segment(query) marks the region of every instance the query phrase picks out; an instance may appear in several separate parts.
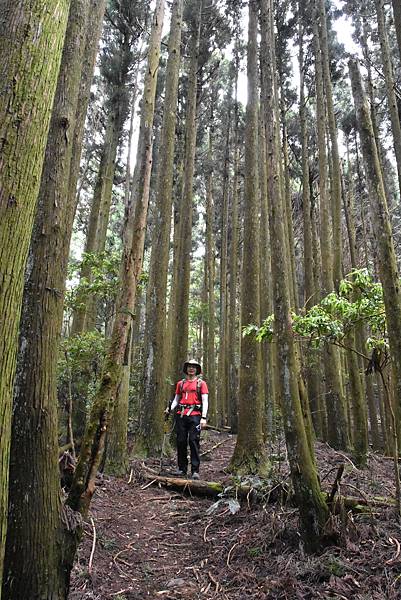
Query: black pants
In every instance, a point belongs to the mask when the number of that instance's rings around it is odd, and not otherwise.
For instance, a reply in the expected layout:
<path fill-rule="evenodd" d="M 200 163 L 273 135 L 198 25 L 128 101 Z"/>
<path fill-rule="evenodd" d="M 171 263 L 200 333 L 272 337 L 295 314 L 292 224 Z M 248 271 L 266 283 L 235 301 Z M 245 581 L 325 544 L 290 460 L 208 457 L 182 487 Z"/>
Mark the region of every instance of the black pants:
<path fill-rule="evenodd" d="M 176 415 L 177 450 L 178 464 L 178 468 L 186 474 L 188 466 L 187 449 L 188 441 L 189 441 L 191 464 L 191 473 L 199 472 L 200 460 L 200 423 L 201 415 L 189 416 Z"/>

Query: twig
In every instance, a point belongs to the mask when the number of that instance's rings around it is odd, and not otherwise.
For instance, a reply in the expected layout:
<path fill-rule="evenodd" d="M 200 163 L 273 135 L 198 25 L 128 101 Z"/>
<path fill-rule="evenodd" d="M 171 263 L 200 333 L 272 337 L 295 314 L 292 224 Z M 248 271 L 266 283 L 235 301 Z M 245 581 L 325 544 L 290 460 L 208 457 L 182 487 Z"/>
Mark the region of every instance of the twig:
<path fill-rule="evenodd" d="M 93 528 L 93 535 L 92 546 L 89 561 L 88 568 L 88 572 L 90 576 L 92 575 L 92 571 L 94 554 L 95 550 L 96 542 L 97 535 L 96 537 L 96 530 L 93 518 L 91 516 L 90 520 Z"/>
<path fill-rule="evenodd" d="M 205 528 L 204 530 L 203 537 L 204 542 L 207 543 L 207 541 L 208 541 L 206 536 L 207 532 L 207 530 L 211 524 L 211 522 L 209 522 Z"/>
<path fill-rule="evenodd" d="M 129 474 L 128 484 L 130 484 L 132 480 L 133 474 L 133 470 L 131 467 L 130 476 Z"/>
<path fill-rule="evenodd" d="M 396 563 L 400 554 L 401 548 L 399 541 L 395 538 L 394 537 L 390 537 L 389 540 L 391 544 L 395 544 L 396 546 L 396 553 L 394 557 L 386 562 L 385 564 L 390 566 Z"/>
<path fill-rule="evenodd" d="M 211 571 L 208 571 L 208 575 L 211 581 L 212 581 L 216 588 L 215 592 L 218 593 L 220 588 L 220 584 L 219 583 L 213 576 L 210 572 Z"/>
<path fill-rule="evenodd" d="M 229 567 L 230 569 L 229 565 L 231 556 L 233 551 L 235 547 L 239 545 L 239 542 L 236 542 L 231 548 L 229 551 L 226 563 L 228 568 Z"/>
<path fill-rule="evenodd" d="M 369 507 L 370 503 L 371 505 L 371 502 L 366 494 L 361 490 L 354 485 L 349 483 L 345 483 L 344 485 L 355 490 L 363 497 Z"/>
<path fill-rule="evenodd" d="M 154 484 L 157 480 L 158 479 L 154 479 L 140 488 L 142 489 L 140 490 L 144 490 Z"/>
<path fill-rule="evenodd" d="M 202 457 L 210 453 L 217 448 L 228 441 L 229 441 L 229 438 L 228 438 L 219 442 L 209 449 L 203 452 L 202 452 L 200 456 Z"/>

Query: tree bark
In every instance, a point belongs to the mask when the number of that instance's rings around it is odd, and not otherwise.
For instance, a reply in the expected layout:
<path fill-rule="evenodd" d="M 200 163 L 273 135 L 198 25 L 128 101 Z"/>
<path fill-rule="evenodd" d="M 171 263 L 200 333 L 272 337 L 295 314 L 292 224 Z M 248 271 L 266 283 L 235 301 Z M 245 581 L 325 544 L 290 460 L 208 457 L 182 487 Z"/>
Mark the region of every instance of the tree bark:
<path fill-rule="evenodd" d="M 321 54 L 317 22 L 315 20 L 314 29 L 316 95 L 317 126 L 318 140 L 320 209 L 320 232 L 322 263 L 322 296 L 326 295 L 334 290 L 333 267 L 332 233 L 330 225 L 330 217 L 327 174 L 328 163 L 326 149 L 326 138 L 325 125 L 326 121 Z M 346 406 L 346 399 L 344 394 L 341 373 L 341 357 L 337 347 L 326 345 L 323 355 L 325 373 L 326 401 L 328 420 L 328 441 L 335 448 L 345 450 L 350 446 Z"/>
<path fill-rule="evenodd" d="M 218 426 L 223 426 L 227 424 L 228 406 L 228 353 L 227 326 L 228 304 L 228 227 L 229 215 L 228 211 L 229 205 L 229 164 L 230 142 L 231 120 L 231 99 L 228 114 L 224 156 L 222 201 L 221 224 L 220 278 L 220 318 L 218 366 L 217 395 Z"/>
<path fill-rule="evenodd" d="M 166 72 L 166 85 L 159 157 L 159 165 L 156 189 L 152 246 L 146 301 L 146 322 L 143 364 L 143 408 L 140 415 L 140 433 L 136 440 L 136 446 L 140 445 L 145 454 L 160 454 L 164 437 L 163 422 L 163 411 L 167 402 L 167 392 L 166 379 L 169 366 L 167 362 L 168 350 L 166 343 L 166 303 L 170 240 L 173 182 L 173 170 L 179 74 L 181 55 L 180 51 L 181 39 L 183 4 L 182 0 L 177 0 L 173 3 L 169 43 L 169 55 Z"/>
<path fill-rule="evenodd" d="M 15 388 L 10 467 L 9 508 L 10 524 L 7 536 L 5 567 L 5 593 L 9 599 L 23 598 L 28 588 L 32 597 L 66 597 L 68 585 L 64 570 L 62 551 L 63 536 L 65 532 L 62 522 L 63 515 L 59 491 L 56 369 L 58 345 L 62 327 L 63 305 L 69 246 L 75 209 L 75 196 L 68 197 L 69 170 L 71 158 L 87 21 L 90 5 L 89 0 L 78 0 L 71 5 L 60 71 L 53 108 L 40 187 L 37 213 L 33 231 L 26 277 L 20 332 L 20 343 Z M 28 461 L 33 467 L 27 471 L 26 465 Z"/>
<path fill-rule="evenodd" d="M 392 234 L 378 152 L 373 131 L 369 108 L 364 91 L 357 61 L 351 60 L 349 64 L 354 102 L 357 114 L 358 129 L 361 142 L 370 201 L 372 223 L 377 244 L 377 254 L 380 278 L 383 288 L 383 292 L 394 381 L 398 435 L 399 440 L 401 433 L 401 294 Z"/>
<path fill-rule="evenodd" d="M 213 110 L 212 112 L 209 133 L 208 164 L 208 169 L 206 187 L 206 254 L 207 284 L 207 312 L 208 316 L 206 325 L 207 329 L 207 362 L 208 366 L 207 377 L 209 393 L 209 421 L 218 427 L 221 423 L 217 422 L 216 387 L 215 343 L 215 297 L 214 293 L 215 285 L 215 258 L 214 227 L 213 176 Z"/>
<path fill-rule="evenodd" d="M 399 1 L 400 0 L 392 0 L 393 13 L 394 17 L 394 22 L 396 33 L 400 62 L 401 60 L 401 5 Z"/>
<path fill-rule="evenodd" d="M 331 146 L 332 183 L 331 192 L 332 199 L 333 231 L 333 281 L 336 290 L 342 277 L 342 242 L 341 209 L 342 202 L 341 191 L 341 172 L 337 133 L 337 129 L 333 99 L 333 94 L 330 70 L 330 64 L 327 31 L 327 24 L 325 4 L 325 0 L 317 0 L 317 16 L 319 23 L 320 42 L 323 73 L 328 124 Z"/>
<path fill-rule="evenodd" d="M 229 254 L 230 258 L 229 271 L 230 275 L 229 282 L 229 299 L 228 328 L 228 368 L 230 408 L 229 421 L 232 433 L 237 433 L 238 429 L 238 386 L 237 363 L 237 348 L 239 344 L 239 328 L 237 312 L 237 291 L 239 240 L 239 139 L 238 129 L 239 123 L 237 91 L 238 87 L 239 58 L 238 53 L 238 48 L 236 48 L 236 73 L 235 96 L 234 139 L 234 157 L 233 176 L 230 211 L 231 215 L 230 225 L 231 229 Z"/>
<path fill-rule="evenodd" d="M 269 197 L 276 199 L 271 204 L 270 219 L 274 296 L 275 331 L 278 347 L 279 388 L 289 462 L 297 506 L 299 507 L 303 540 L 308 551 L 314 551 L 321 546 L 324 527 L 329 512 L 319 486 L 313 454 L 309 446 L 304 423 L 299 392 L 299 368 L 293 336 L 290 312 L 290 294 L 287 259 L 284 240 L 285 233 L 283 219 L 283 199 L 280 192 L 279 147 L 279 134 L 274 117 L 274 76 L 272 54 L 274 46 L 272 42 L 274 38 L 271 22 L 272 4 L 271 0 L 261 0 L 261 38 L 264 106 L 267 137 L 268 173 Z"/>
<path fill-rule="evenodd" d="M 177 373 L 181 372 L 182 366 L 187 358 L 188 344 L 189 317 L 188 313 L 192 238 L 193 190 L 194 170 L 196 149 L 197 127 L 196 117 L 197 107 L 198 58 L 203 4 L 204 0 L 192 0 L 191 5 L 192 14 L 190 53 L 190 64 L 188 78 L 188 87 L 185 144 L 185 158 L 183 174 L 183 190 L 180 207 L 180 215 L 178 245 L 176 256 L 176 276 L 174 280 L 174 293 L 175 297 L 171 305 L 173 310 L 172 321 L 172 379 L 176 381 Z"/>
<path fill-rule="evenodd" d="M 0 304 L 2 317 L 0 321 L 0 553 L 0 588 L 2 579 L 7 517 L 9 449 L 11 433 L 11 411 L 20 315 L 24 278 L 24 272 L 38 193 L 53 100 L 55 92 L 70 2 L 66 0 L 35 0 L 28 9 L 23 1 L 2 2 L 0 9 L 0 20 L 2 32 L 0 39 L 0 79 L 3 91 L 0 98 Z"/>
<path fill-rule="evenodd" d="M 375 0 L 376 11 L 379 37 L 386 88 L 387 99 L 393 137 L 394 150 L 396 158 L 399 189 L 401 193 L 401 127 L 395 91 L 395 85 L 393 69 L 386 26 L 384 7 L 384 0 Z"/>
<path fill-rule="evenodd" d="M 109 348 L 106 356 L 101 379 L 92 406 L 85 432 L 80 454 L 67 504 L 74 510 L 86 515 L 95 489 L 95 476 L 103 454 L 106 433 L 114 407 L 117 390 L 122 378 L 123 363 L 130 328 L 135 307 L 136 289 L 142 266 L 152 160 L 152 141 L 155 98 L 160 52 L 160 47 L 164 16 L 165 0 L 157 0 L 149 43 L 148 58 L 144 87 L 136 165 L 130 203 L 127 208 L 124 225 L 124 242 L 121 269 L 121 286 L 116 303 L 116 313 Z"/>
<path fill-rule="evenodd" d="M 248 42 L 247 56 L 248 100 L 246 111 L 245 152 L 244 238 L 243 259 L 241 282 L 241 322 L 243 326 L 260 323 L 260 285 L 259 262 L 254 258 L 259 256 L 260 232 L 259 214 L 260 206 L 259 199 L 258 138 L 258 106 L 259 102 L 258 83 L 257 37 L 258 21 L 258 1 L 250 0 L 249 7 Z M 267 474 L 269 467 L 269 462 L 266 456 L 263 437 L 263 386 L 261 374 L 261 346 L 249 335 L 241 338 L 240 380 L 239 401 L 238 436 L 230 466 L 231 470 L 239 474 Z"/>

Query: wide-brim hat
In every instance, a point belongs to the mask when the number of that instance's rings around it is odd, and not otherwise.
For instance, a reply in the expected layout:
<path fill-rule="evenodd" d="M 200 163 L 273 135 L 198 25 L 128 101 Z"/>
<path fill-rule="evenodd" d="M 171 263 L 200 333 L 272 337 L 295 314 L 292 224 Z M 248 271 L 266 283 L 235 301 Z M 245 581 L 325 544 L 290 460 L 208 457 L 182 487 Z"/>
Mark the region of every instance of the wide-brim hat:
<path fill-rule="evenodd" d="M 196 374 L 198 375 L 201 373 L 202 369 L 200 363 L 199 363 L 195 360 L 191 359 L 191 360 L 186 361 L 183 366 L 183 371 L 186 375 L 188 366 L 194 366 L 196 369 Z"/>

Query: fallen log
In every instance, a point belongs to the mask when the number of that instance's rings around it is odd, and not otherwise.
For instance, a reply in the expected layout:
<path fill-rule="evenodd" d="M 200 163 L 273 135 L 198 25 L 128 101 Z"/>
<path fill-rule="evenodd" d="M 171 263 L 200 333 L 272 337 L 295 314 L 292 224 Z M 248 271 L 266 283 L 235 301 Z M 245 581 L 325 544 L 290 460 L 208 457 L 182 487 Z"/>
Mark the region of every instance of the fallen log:
<path fill-rule="evenodd" d="M 173 489 L 185 494 L 204 497 L 215 498 L 222 494 L 225 488 L 220 482 L 186 479 L 157 474 L 147 469 L 143 474 L 148 486 L 154 484 L 165 486 L 167 488 Z M 260 490 L 248 485 L 239 485 L 227 490 L 226 495 L 230 497 L 245 499 L 252 502 L 258 502 L 273 503 L 281 499 L 281 501 L 286 500 L 293 506 L 293 501 L 288 489 L 283 484 L 279 483 L 269 491 L 265 489 Z M 381 497 L 363 498 L 341 496 L 337 496 L 336 500 L 332 500 L 330 508 L 333 513 L 338 513 L 345 509 L 357 513 L 370 512 L 372 508 L 380 508 L 393 507 L 395 503 L 394 499 Z M 329 500 L 330 494 L 326 493 L 326 499 Z"/>

